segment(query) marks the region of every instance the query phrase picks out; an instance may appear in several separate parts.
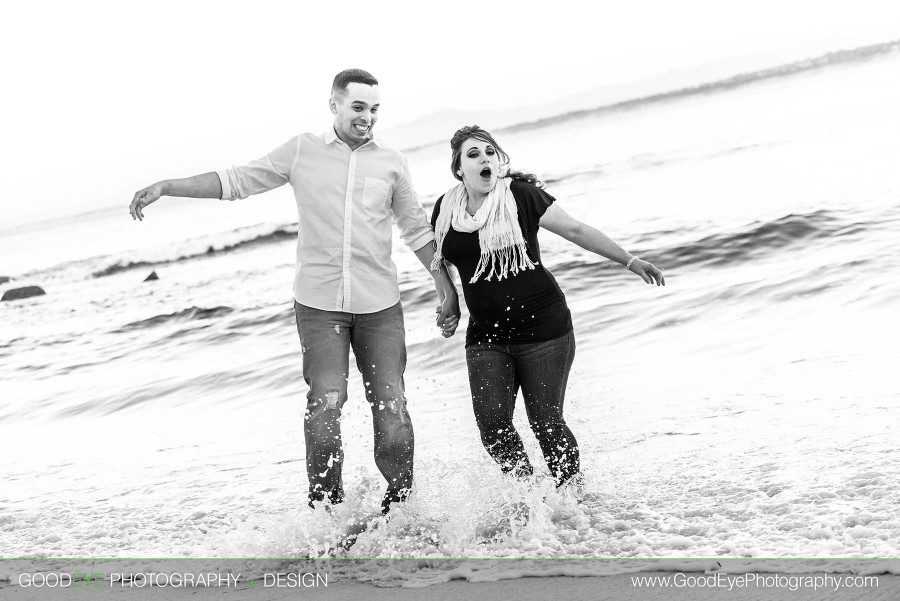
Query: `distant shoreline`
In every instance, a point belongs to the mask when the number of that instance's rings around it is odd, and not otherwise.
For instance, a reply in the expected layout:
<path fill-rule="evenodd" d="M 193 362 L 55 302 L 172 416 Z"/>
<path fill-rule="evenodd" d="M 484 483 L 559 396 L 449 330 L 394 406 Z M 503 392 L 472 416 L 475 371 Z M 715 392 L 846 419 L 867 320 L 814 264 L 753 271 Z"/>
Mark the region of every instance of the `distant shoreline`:
<path fill-rule="evenodd" d="M 611 103 L 503 126 L 494 129 L 498 132 L 507 132 L 512 133 L 534 129 L 579 118 L 589 114 L 625 110 L 659 102 L 712 92 L 728 90 L 765 80 L 790 76 L 841 64 L 851 64 L 866 61 L 892 53 L 900 53 L 900 39 L 894 41 L 870 45 L 848 50 L 833 51 L 820 56 L 784 64 L 769 68 L 740 74 L 696 85 L 638 97 Z M 447 142 L 444 139 L 402 148 L 401 152 L 410 153 Z"/>

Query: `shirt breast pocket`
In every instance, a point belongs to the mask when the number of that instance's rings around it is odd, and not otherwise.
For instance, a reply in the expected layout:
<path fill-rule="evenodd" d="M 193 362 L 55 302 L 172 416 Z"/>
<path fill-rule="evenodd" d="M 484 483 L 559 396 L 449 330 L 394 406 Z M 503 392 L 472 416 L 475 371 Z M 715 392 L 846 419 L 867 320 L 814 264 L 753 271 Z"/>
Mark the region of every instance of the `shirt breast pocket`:
<path fill-rule="evenodd" d="M 366 208 L 381 212 L 387 208 L 390 195 L 390 185 L 387 181 L 377 178 L 365 177 L 363 193 L 363 204 Z"/>

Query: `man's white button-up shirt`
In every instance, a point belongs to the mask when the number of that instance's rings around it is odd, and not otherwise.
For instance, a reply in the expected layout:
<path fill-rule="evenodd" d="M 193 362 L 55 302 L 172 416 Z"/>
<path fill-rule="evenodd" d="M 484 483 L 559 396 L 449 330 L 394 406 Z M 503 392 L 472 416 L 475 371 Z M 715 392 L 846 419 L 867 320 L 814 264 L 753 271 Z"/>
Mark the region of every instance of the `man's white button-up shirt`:
<path fill-rule="evenodd" d="M 434 234 L 412 185 L 407 161 L 401 153 L 373 139 L 353 151 L 331 130 L 322 135 L 304 134 L 295 137 L 258 160 L 217 172 L 222 183 L 222 200 L 242 199 L 290 183 L 297 203 L 299 227 L 294 295 L 299 303 L 318 309 L 354 313 L 372 313 L 392 306 L 400 299 L 396 268 L 391 258 L 392 240 L 392 216 L 396 220 L 404 243 L 414 251 L 434 241 Z"/>

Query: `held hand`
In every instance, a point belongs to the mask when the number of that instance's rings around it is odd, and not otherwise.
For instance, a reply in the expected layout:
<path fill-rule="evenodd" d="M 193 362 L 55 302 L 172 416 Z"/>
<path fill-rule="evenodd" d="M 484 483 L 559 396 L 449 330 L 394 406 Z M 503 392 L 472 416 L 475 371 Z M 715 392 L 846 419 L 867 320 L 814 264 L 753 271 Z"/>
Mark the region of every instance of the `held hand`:
<path fill-rule="evenodd" d="M 665 286 L 665 279 L 660 269 L 649 262 L 636 258 L 628 269 L 643 279 L 645 283 L 652 284 L 655 282 L 657 286 Z"/>
<path fill-rule="evenodd" d="M 160 198 L 162 195 L 162 187 L 161 183 L 156 183 L 135 193 L 134 197 L 129 207 L 129 211 L 133 219 L 143 221 L 143 209 Z"/>
<path fill-rule="evenodd" d="M 446 338 L 452 337 L 459 325 L 459 315 L 452 315 L 442 322 L 440 320 L 441 307 L 440 306 L 435 310 L 438 315 L 438 325 L 442 331 L 442 335 Z"/>
<path fill-rule="evenodd" d="M 444 295 L 441 300 L 441 304 L 436 309 L 436 324 L 442 331 L 442 335 L 446 338 L 451 337 L 455 332 L 459 324 L 460 311 L 458 297 L 454 289 L 452 293 Z"/>
<path fill-rule="evenodd" d="M 438 314 L 437 320 L 437 324 L 441 331 L 441 335 L 445 338 L 449 338 L 455 334 L 456 330 L 459 326 L 459 315 L 452 315 L 441 322 L 441 308 L 439 307 L 433 311 Z"/>

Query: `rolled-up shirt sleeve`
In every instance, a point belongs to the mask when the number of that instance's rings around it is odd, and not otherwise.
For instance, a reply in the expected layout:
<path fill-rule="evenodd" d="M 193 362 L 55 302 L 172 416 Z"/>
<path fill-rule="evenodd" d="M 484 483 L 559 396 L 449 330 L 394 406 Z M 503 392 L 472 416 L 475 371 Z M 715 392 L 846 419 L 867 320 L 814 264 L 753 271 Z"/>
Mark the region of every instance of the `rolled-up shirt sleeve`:
<path fill-rule="evenodd" d="M 413 187 L 408 163 L 405 157 L 401 157 L 401 166 L 393 194 L 391 207 L 403 241 L 409 248 L 415 251 L 429 244 L 435 240 L 433 229 L 428 221 L 426 213 L 419 200 Z"/>
<path fill-rule="evenodd" d="M 243 166 L 233 166 L 227 169 L 216 171 L 222 185 L 222 200 L 230 200 L 243 199 L 249 196 L 271 190 L 289 182 L 292 169 L 299 154 L 300 142 L 300 136 L 295 137 L 271 151 L 266 155 Z"/>

